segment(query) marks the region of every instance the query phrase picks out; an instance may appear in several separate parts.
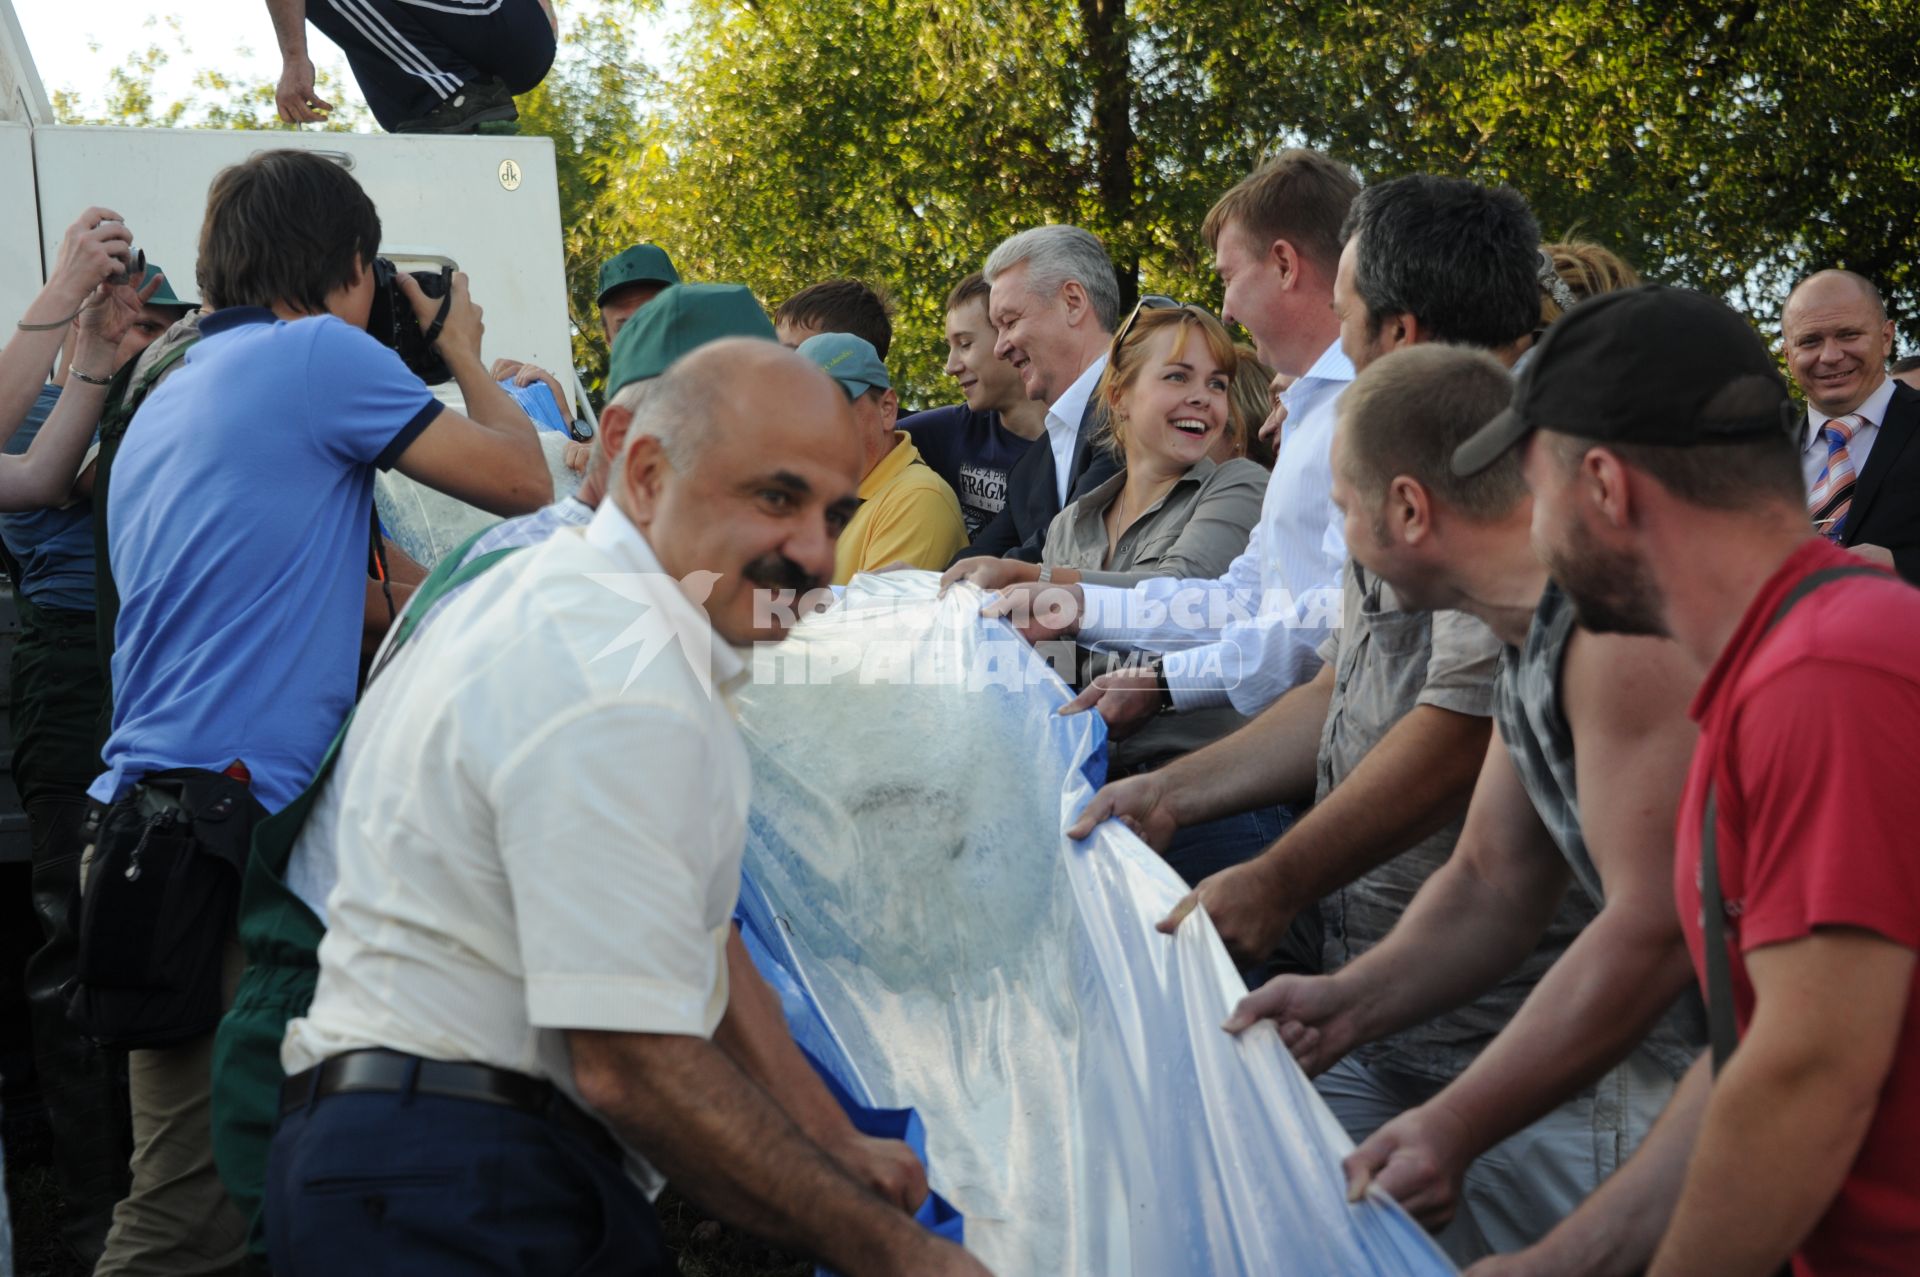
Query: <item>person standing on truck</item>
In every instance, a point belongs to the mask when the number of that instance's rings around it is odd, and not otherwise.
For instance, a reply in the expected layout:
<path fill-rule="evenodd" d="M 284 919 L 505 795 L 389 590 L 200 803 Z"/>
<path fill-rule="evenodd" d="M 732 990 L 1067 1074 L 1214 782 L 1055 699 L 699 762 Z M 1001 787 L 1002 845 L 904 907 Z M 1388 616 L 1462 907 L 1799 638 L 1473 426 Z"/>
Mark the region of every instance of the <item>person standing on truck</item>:
<path fill-rule="evenodd" d="M 200 339 L 138 408 L 116 456 L 106 509 L 112 567 L 120 598 L 112 672 L 113 718 L 88 816 L 76 1015 L 93 1037 L 127 1046 L 135 1143 L 130 1194 L 117 1206 L 98 1276 L 238 1272 L 246 1232 L 215 1171 L 208 1118 L 213 1030 L 240 970 L 233 906 L 249 827 L 302 791 L 350 707 L 358 684 L 375 469 L 394 468 L 428 486 L 498 514 L 523 514 L 551 500 L 551 480 L 531 423 L 480 362 L 481 316 L 457 273 L 445 309 L 403 274 L 396 283 L 457 379 L 468 415 L 445 408 L 397 356 L 367 334 L 381 222 L 371 202 L 345 169 L 309 153 L 261 152 L 215 177 L 199 244 Z"/>
<path fill-rule="evenodd" d="M 557 20 L 549 0 L 441 0 L 433 4 L 396 0 L 266 0 L 284 63 L 275 98 L 280 118 L 290 123 L 323 122 L 334 107 L 315 92 L 315 70 L 308 52 L 305 27 L 308 21 L 341 48 L 377 122 L 388 132 L 447 134 L 476 133 L 481 125 L 518 119 L 513 97 L 536 89 L 551 68 L 557 45 Z"/>

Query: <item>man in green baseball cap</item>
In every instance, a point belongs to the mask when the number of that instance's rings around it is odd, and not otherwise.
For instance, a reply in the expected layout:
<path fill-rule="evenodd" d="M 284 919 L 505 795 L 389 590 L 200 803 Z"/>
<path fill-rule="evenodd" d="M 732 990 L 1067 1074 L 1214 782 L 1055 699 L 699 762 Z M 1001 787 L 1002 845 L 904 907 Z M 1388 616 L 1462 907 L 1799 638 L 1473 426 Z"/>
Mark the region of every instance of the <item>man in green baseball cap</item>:
<path fill-rule="evenodd" d="M 938 571 L 945 567 L 968 541 L 957 498 L 949 484 L 925 464 L 907 432 L 896 429 L 898 399 L 884 363 L 869 340 L 851 334 L 832 332 L 813 336 L 798 344 L 798 353 L 816 363 L 840 385 L 852 403 L 866 455 L 863 477 L 858 493 L 863 503 L 842 534 L 837 545 L 834 584 L 845 584 L 855 574 L 897 564 Z"/>
<path fill-rule="evenodd" d="M 610 347 L 624 324 L 641 308 L 667 288 L 681 283 L 680 277 L 666 251 L 650 242 L 630 247 L 606 262 L 601 267 L 597 299 L 605 334 Z"/>

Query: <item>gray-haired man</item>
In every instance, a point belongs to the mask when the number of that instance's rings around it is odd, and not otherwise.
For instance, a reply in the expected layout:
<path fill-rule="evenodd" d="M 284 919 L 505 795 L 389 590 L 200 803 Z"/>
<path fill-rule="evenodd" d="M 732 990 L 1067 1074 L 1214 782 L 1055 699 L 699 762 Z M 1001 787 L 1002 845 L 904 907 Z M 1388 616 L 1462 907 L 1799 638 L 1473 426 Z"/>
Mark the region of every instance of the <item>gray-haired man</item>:
<path fill-rule="evenodd" d="M 1089 444 L 1098 418 L 1094 390 L 1105 367 L 1112 332 L 1118 320 L 1119 289 L 1111 261 L 1099 240 L 1085 229 L 1048 224 L 1019 232 L 999 245 L 988 258 L 983 272 L 990 286 L 989 316 L 997 332 L 995 354 L 1018 370 L 1029 398 L 1048 405 L 1044 446 L 1030 448 L 1009 474 L 1005 508 L 977 534 L 961 556 L 1010 556 L 1037 563 L 1048 522 L 1071 500 L 1112 476 L 1117 461 Z"/>

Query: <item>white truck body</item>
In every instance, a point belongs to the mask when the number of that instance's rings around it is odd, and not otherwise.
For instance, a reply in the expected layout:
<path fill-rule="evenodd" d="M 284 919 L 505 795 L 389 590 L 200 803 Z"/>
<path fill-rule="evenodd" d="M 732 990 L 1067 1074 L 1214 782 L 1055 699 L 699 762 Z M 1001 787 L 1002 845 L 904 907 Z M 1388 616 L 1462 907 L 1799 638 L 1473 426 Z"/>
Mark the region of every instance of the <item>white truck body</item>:
<path fill-rule="evenodd" d="M 43 283 L 65 228 L 89 205 L 108 206 L 125 216 L 137 246 L 164 269 L 177 296 L 198 301 L 194 270 L 207 190 L 217 171 L 265 149 L 296 148 L 320 153 L 347 167 L 373 200 L 383 223 L 382 253 L 406 268 L 431 269 L 450 261 L 470 275 L 473 296 L 485 311 L 485 358 L 512 357 L 552 369 L 575 397 L 554 145 L 545 137 L 436 137 L 341 133 L 97 127 L 56 124 L 10 0 L 0 4 L 0 246 L 0 323 L 17 318 Z"/>

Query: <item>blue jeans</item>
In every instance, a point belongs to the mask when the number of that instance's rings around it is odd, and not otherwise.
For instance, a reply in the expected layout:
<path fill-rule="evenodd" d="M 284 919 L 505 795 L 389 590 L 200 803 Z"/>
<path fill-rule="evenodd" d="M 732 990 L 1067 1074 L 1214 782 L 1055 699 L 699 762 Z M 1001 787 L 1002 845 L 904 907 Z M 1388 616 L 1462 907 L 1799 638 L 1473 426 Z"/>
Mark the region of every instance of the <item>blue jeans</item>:
<path fill-rule="evenodd" d="M 1215 873 L 1245 862 L 1259 854 L 1295 822 L 1295 813 L 1287 807 L 1266 807 L 1182 828 L 1164 854 L 1164 858 L 1190 887 Z"/>
<path fill-rule="evenodd" d="M 1210 875 L 1253 859 L 1280 837 L 1297 820 L 1297 813 L 1287 806 L 1262 808 L 1180 829 L 1163 857 L 1191 888 Z M 1322 930 L 1318 909 L 1308 908 L 1297 916 L 1274 955 L 1243 972 L 1251 988 L 1273 975 L 1287 973 L 1318 974 L 1322 969 Z"/>
<path fill-rule="evenodd" d="M 652 1206 L 615 1159 L 584 1136 L 540 1117 L 488 1103 L 418 1094 L 357 1093 L 327 1096 L 282 1117 L 269 1154 L 265 1214 L 271 1266 L 277 1277 L 479 1277 L 662 1277 L 673 1272 Z"/>

